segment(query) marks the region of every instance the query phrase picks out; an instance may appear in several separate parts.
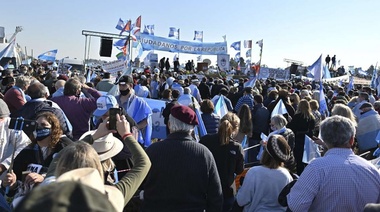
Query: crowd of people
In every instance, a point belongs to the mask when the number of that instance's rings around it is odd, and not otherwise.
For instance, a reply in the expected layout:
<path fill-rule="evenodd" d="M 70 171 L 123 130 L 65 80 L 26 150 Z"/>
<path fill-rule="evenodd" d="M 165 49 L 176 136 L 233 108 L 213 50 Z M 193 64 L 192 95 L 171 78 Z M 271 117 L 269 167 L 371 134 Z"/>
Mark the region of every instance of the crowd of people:
<path fill-rule="evenodd" d="M 104 71 L 97 72 L 90 80 L 78 73 L 64 74 L 34 64 L 19 67 L 17 71 L 3 70 L 0 106 L 0 159 L 1 188 L 0 207 L 6 211 L 60 211 L 68 208 L 73 211 L 277 211 L 363 211 L 365 207 L 377 208 L 376 203 L 380 203 L 380 171 L 369 160 L 375 159 L 380 129 L 380 102 L 375 91 L 368 86 L 356 85 L 352 90 L 343 84 L 309 82 L 298 79 L 283 81 L 273 79 L 257 80 L 253 87 L 247 86 L 248 77 L 233 79 L 200 75 L 181 76 L 178 72 L 165 69 L 165 58 L 161 58 L 159 68 L 146 67 L 140 74 L 135 69 L 131 75 L 124 75 L 120 72 L 115 80 L 111 80 L 111 74 Z M 166 139 L 152 138 L 152 110 L 145 98 L 157 99 L 165 102 L 165 108 L 161 111 L 166 127 Z M 309 136 L 319 147 L 322 157 L 309 162 L 304 160 L 305 140 Z M 121 112 L 116 115 L 116 129 L 109 129 L 112 117 L 111 110 L 116 108 Z M 215 107 L 222 100 L 228 112 L 220 117 Z M 326 110 L 320 110 L 321 91 L 325 92 Z M 287 112 L 274 114 L 277 104 L 282 104 Z M 199 136 L 200 127 L 203 123 L 207 135 Z M 12 197 L 13 201 L 9 204 L 4 197 Z M 32 129 L 23 123 L 35 125 Z M 188 60 L 189 72 L 193 67 Z M 243 176 L 236 182 L 236 176 Z"/>

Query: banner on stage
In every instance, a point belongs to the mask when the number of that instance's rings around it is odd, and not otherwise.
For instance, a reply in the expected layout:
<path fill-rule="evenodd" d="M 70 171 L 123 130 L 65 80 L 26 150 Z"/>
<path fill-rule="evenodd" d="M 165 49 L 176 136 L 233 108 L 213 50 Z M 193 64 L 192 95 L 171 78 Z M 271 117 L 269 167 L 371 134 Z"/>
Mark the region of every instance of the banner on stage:
<path fill-rule="evenodd" d="M 153 128 L 152 132 L 152 136 L 151 138 L 165 139 L 167 135 L 166 134 L 166 126 L 164 122 L 164 117 L 162 116 L 162 112 L 166 106 L 166 102 L 161 100 L 157 100 L 148 98 L 144 98 L 144 99 L 150 107 L 151 108 L 153 113 L 152 116 L 152 128 Z"/>
<path fill-rule="evenodd" d="M 280 69 L 276 69 L 272 68 L 261 67 L 260 70 L 259 77 L 257 78 L 261 79 L 265 79 L 270 78 L 281 80 L 288 80 L 290 77 L 289 70 Z"/>
<path fill-rule="evenodd" d="M 112 74 L 117 73 L 117 71 L 122 71 L 123 73 L 124 68 L 127 67 L 127 62 L 129 61 L 118 60 L 114 60 L 116 61 L 109 62 L 107 63 L 102 65 L 102 68 L 106 71 Z"/>
<path fill-rule="evenodd" d="M 219 67 L 221 71 L 229 71 L 230 69 L 230 55 L 226 54 L 222 55 L 217 55 L 217 61 L 218 67 Z"/>
<path fill-rule="evenodd" d="M 170 52 L 183 53 L 195 54 L 208 55 L 212 55 L 227 54 L 227 43 L 225 42 L 208 43 L 183 41 L 167 38 L 149 35 L 145 34 L 140 34 L 140 40 L 144 51 L 155 50 L 166 51 Z"/>

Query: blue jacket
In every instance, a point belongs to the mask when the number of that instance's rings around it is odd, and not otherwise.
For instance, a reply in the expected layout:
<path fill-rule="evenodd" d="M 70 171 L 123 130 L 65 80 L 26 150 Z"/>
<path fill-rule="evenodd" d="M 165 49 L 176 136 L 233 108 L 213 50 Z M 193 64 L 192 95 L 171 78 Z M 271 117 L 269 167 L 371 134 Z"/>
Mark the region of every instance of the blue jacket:
<path fill-rule="evenodd" d="M 206 130 L 208 134 L 214 134 L 218 132 L 220 117 L 220 116 L 213 113 L 209 114 L 202 113 L 204 114 L 201 115 L 205 126 Z"/>

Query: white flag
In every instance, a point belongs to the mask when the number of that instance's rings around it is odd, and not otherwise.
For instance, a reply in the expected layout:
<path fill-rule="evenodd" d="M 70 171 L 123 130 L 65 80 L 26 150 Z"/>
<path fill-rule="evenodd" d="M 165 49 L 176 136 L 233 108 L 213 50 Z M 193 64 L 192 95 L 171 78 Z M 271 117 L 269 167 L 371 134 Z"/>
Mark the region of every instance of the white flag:
<path fill-rule="evenodd" d="M 280 99 L 278 103 L 276 105 L 274 109 L 271 114 L 271 118 L 272 117 L 279 114 L 284 115 L 282 114 L 286 114 L 289 112 L 286 109 L 285 105 L 281 99 Z"/>

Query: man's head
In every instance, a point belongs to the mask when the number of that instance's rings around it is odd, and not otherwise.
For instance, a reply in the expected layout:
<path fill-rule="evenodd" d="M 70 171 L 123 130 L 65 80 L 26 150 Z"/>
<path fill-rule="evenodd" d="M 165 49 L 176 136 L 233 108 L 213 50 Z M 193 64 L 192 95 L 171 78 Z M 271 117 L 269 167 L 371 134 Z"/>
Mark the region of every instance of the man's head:
<path fill-rule="evenodd" d="M 28 88 L 26 92 L 31 98 L 31 99 L 46 98 L 49 96 L 48 90 L 46 86 L 39 82 L 33 82 Z"/>
<path fill-rule="evenodd" d="M 128 75 L 121 76 L 118 82 L 120 94 L 123 96 L 127 96 L 133 89 L 133 79 L 132 77 Z"/>
<path fill-rule="evenodd" d="M 354 142 L 354 138 L 356 131 L 355 127 L 351 120 L 345 117 L 336 115 L 325 119 L 321 124 L 320 129 L 322 139 L 327 145 L 329 149 L 334 148 L 350 148 Z"/>
<path fill-rule="evenodd" d="M 359 95 L 359 101 L 368 101 L 369 100 L 369 96 L 367 92 L 360 92 Z"/>
<path fill-rule="evenodd" d="M 109 72 L 105 72 L 103 75 L 103 79 L 110 79 L 111 74 Z"/>
<path fill-rule="evenodd" d="M 195 125 L 198 125 L 198 121 L 197 117 L 195 113 L 192 109 L 187 106 L 181 105 L 176 105 L 172 107 L 170 116 L 169 117 L 168 127 L 169 127 L 171 133 L 180 131 L 185 132 L 191 133 L 194 128 Z"/>
<path fill-rule="evenodd" d="M 30 78 L 31 77 L 22 76 L 18 76 L 20 77 L 17 77 L 15 84 L 16 86 L 20 88 L 24 91 L 27 90 L 28 86 L 29 86 L 31 81 Z"/>
<path fill-rule="evenodd" d="M 66 82 L 67 81 L 63 80 L 59 79 L 61 80 L 57 80 L 54 85 L 56 90 L 57 90 L 62 87 L 64 87 L 64 86 Z"/>
<path fill-rule="evenodd" d="M 364 113 L 369 111 L 373 109 L 372 103 L 371 105 L 369 102 L 366 102 L 362 104 L 359 109 Z"/>
<path fill-rule="evenodd" d="M 102 117 L 103 119 L 109 116 L 109 112 L 108 112 L 110 108 L 118 108 L 119 106 L 116 99 L 113 95 L 106 95 L 99 97 L 97 100 L 97 108 L 94 112 L 93 115 L 97 117 Z"/>
<path fill-rule="evenodd" d="M 80 81 L 74 78 L 71 78 L 65 83 L 64 88 L 64 95 L 67 96 L 79 96 L 81 91 L 81 85 Z"/>

